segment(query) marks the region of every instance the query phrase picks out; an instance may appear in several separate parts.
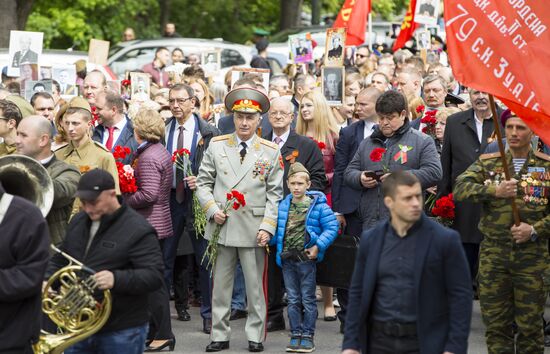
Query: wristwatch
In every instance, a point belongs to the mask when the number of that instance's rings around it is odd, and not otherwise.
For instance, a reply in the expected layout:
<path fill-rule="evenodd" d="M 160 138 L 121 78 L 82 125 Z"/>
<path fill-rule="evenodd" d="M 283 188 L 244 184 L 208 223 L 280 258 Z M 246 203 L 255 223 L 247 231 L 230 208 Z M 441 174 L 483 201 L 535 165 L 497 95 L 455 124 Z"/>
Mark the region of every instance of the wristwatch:
<path fill-rule="evenodd" d="M 531 234 L 530 239 L 532 242 L 536 242 L 538 238 L 538 235 L 535 230 L 533 226 L 531 228 Z"/>

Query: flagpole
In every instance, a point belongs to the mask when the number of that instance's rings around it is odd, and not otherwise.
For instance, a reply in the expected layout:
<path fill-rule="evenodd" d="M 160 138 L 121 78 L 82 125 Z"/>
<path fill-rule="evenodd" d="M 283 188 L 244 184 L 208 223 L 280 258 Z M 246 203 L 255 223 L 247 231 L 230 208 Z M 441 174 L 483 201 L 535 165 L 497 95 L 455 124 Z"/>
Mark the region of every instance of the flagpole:
<path fill-rule="evenodd" d="M 504 145 L 502 141 L 502 136 L 498 120 L 495 101 L 493 95 L 489 93 L 489 100 L 493 119 L 495 132 L 497 137 L 497 141 L 504 171 L 505 178 L 507 181 L 511 179 L 507 160 L 506 159 Z M 520 225 L 519 213 L 515 199 L 516 198 L 511 198 L 511 203 L 513 216 L 515 225 L 518 226 Z"/>
<path fill-rule="evenodd" d="M 373 48 L 372 47 L 372 12 L 369 12 L 368 15 L 368 41 L 369 51 L 372 51 Z"/>

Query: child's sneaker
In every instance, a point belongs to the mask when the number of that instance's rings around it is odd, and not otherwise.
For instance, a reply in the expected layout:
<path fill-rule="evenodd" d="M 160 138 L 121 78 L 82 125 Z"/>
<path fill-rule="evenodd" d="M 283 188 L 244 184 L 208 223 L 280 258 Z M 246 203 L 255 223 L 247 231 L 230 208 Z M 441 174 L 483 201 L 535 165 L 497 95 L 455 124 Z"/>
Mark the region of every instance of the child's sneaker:
<path fill-rule="evenodd" d="M 302 336 L 299 347 L 298 352 L 303 353 L 309 353 L 314 352 L 315 348 L 312 336 Z"/>
<path fill-rule="evenodd" d="M 300 347 L 301 336 L 297 335 L 292 335 L 290 339 L 289 343 L 286 348 L 286 351 L 289 352 L 298 352 L 298 351 Z"/>

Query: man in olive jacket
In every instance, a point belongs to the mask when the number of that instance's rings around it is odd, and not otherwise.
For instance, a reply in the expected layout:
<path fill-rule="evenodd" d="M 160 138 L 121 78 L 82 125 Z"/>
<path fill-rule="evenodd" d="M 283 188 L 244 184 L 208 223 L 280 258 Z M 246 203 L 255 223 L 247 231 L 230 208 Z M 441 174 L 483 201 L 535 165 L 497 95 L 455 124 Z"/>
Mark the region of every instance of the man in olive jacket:
<path fill-rule="evenodd" d="M 16 143 L 17 153 L 30 157 L 41 163 L 46 169 L 53 182 L 54 190 L 54 197 L 53 204 L 46 218 L 49 227 L 51 244 L 58 246 L 62 243 L 70 216 L 80 175 L 79 171 L 75 167 L 57 159 L 51 149 L 51 124 L 47 119 L 41 116 L 29 116 L 21 121 L 18 127 L 18 134 L 16 138 Z"/>

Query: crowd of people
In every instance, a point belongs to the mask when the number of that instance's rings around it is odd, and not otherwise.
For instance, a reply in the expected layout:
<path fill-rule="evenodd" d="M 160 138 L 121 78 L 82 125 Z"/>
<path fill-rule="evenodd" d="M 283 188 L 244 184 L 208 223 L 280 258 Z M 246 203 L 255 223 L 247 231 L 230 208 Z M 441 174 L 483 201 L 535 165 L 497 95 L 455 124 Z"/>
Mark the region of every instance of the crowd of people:
<path fill-rule="evenodd" d="M 271 75 L 267 91 L 259 74 L 247 73 L 232 84 L 228 74 L 222 87 L 206 76 L 197 54 L 158 47 L 153 62 L 135 70 L 151 75 L 150 96 L 131 98 L 126 86 L 119 93 L 111 90 L 102 71 L 79 68 L 79 97 L 62 97 L 60 84 L 54 81 L 53 92 L 36 92 L 29 102 L 19 95 L 20 82 L 3 71 L 0 92 L 0 157 L 19 153 L 44 165 L 54 185 L 54 204 L 44 219 L 27 200 L 10 196 L 0 176 L 0 236 L 0 255 L 0 353 L 30 353 L 41 326 L 40 304 L 43 282 L 68 263 L 59 253 L 50 258 L 47 244 L 52 244 L 97 272 L 93 276 L 99 290 L 111 290 L 113 309 L 102 330 L 67 349 L 66 353 L 135 353 L 171 350 L 186 338 L 176 338 L 171 328 L 170 303 L 173 299 L 178 321 L 190 321 L 189 306 L 199 306 L 203 332 L 210 335 L 207 353 L 230 348 L 231 321 L 246 317 L 245 333 L 249 352 L 263 352 L 267 332 L 290 330 L 287 352 L 313 352 L 316 320 L 339 321 L 344 353 L 467 353 L 473 300 L 479 299 L 490 353 L 544 353 L 544 313 L 550 220 L 547 191 L 550 169 L 549 149 L 514 112 L 498 107 L 494 118 L 487 93 L 457 83 L 449 66 L 440 63 L 444 45 L 435 41 L 428 60 L 406 49 L 391 53 L 360 46 L 346 62 L 342 105 L 330 106 L 321 89 L 321 70 L 314 66 L 290 64 L 282 74 Z M 316 286 L 316 267 L 337 244 L 341 234 L 358 239 L 355 268 L 347 270 L 349 288 Z M 452 194 L 454 200 L 449 229 L 433 211 L 433 202 Z M 493 118 L 504 132 L 505 156 L 498 152 Z M 191 63 L 180 76 L 164 70 L 168 63 Z M 166 37 L 178 36 L 174 27 L 167 26 Z M 129 28 L 124 33 L 125 41 L 136 38 Z M 514 220 L 513 200 L 520 215 Z M 316 301 L 322 301 L 320 317 Z M 283 314 L 287 307 L 288 327 Z"/>

